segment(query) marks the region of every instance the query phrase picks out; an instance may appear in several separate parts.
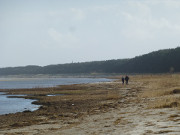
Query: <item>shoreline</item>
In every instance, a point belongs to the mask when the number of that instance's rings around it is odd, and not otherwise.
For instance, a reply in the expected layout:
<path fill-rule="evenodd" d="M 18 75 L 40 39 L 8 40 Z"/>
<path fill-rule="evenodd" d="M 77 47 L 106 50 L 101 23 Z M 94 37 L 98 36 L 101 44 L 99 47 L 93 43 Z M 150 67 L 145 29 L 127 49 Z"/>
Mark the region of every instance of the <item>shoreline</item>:
<path fill-rule="evenodd" d="M 176 88 L 180 88 L 179 75 L 172 76 L 170 75 L 154 75 L 152 76 L 142 75 L 140 76 L 130 76 L 130 81 L 129 85 L 122 85 L 120 80 L 116 80 L 112 82 L 92 84 L 82 84 L 66 85 L 56 88 L 42 88 L 27 90 L 11 90 L 11 94 L 34 94 L 28 98 L 36 99 L 40 100 L 34 103 L 37 104 L 42 104 L 39 110 L 32 112 L 26 111 L 28 112 L 4 115 L 0 115 L 0 134 L 9 133 L 30 135 L 37 134 L 44 134 L 51 135 L 49 134 L 59 135 L 64 134 L 69 135 L 73 133 L 76 134 L 86 134 L 90 135 L 95 134 L 109 134 L 116 135 L 121 134 L 125 135 L 132 134 L 138 134 L 136 135 L 145 134 L 149 135 L 152 134 L 165 133 L 169 132 L 177 135 L 180 133 L 178 123 L 180 123 L 180 112 L 178 103 L 180 102 L 177 97 L 180 97 L 180 95 L 176 94 L 172 95 L 171 92 Z M 164 102 L 164 98 L 170 97 L 178 100 L 177 101 L 171 100 L 169 104 L 177 102 L 177 106 L 172 106 L 166 107 L 168 102 Z M 66 94 L 63 96 L 43 96 L 47 94 L 62 94 Z M 172 81 L 171 83 L 167 81 L 170 76 Z M 163 125 L 167 127 L 163 129 Z M 155 90 L 152 94 L 152 90 Z"/>
<path fill-rule="evenodd" d="M 115 81 L 115 79 L 111 79 L 111 80 L 96 82 L 90 83 L 92 82 L 87 83 L 83 83 L 67 84 L 62 84 L 51 87 L 41 87 L 35 88 L 37 87 L 31 88 L 20 88 L 4 89 L 0 89 L 0 92 L 2 92 L 4 96 L 5 94 L 7 97 L 8 98 L 21 98 L 26 99 L 35 100 L 37 101 L 33 101 L 31 104 L 37 105 L 41 105 L 40 106 L 38 109 L 34 110 L 35 111 L 39 109 L 41 109 L 39 108 L 44 105 L 40 104 L 39 104 L 38 100 L 39 100 L 35 95 L 25 94 L 24 93 L 22 97 L 22 94 L 17 95 L 16 93 L 14 97 L 14 95 L 11 91 L 27 90 L 31 90 L 30 91 L 34 89 L 54 89 L 58 88 L 62 86 L 75 85 L 79 84 L 80 85 L 93 84 L 102 83 L 111 82 Z M 47 95 L 61 96 L 65 94 L 55 94 L 49 93 L 47 94 L 42 94 L 39 96 L 49 96 Z M 25 112 L 29 111 L 33 112 L 34 111 L 31 111 L 31 109 L 27 110 L 28 109 L 24 109 L 24 111 L 18 111 L 15 113 L 21 112 L 22 112 L 26 111 Z M 5 114 L 0 114 L 1 115 L 6 115 L 11 114 L 11 113 L 7 113 Z M 107 78 L 98 78 L 101 79 L 109 79 Z M 33 79 L 38 79 L 40 78 L 31 78 Z M 26 79 L 32 79 L 30 78 L 25 78 Z M 19 78 L 22 79 L 24 79 L 24 78 Z M 12 114 L 16 114 L 14 113 L 12 113 Z M 18 78 L 16 78 L 18 79 L 20 79 Z"/>
<path fill-rule="evenodd" d="M 42 106 L 38 109 L 34 111 L 28 111 L 13 113 L 0 115 L 0 117 L 9 116 L 12 118 L 13 117 L 20 117 L 27 114 L 27 113 L 31 113 L 32 114 L 38 112 L 38 113 L 44 111 L 43 109 L 46 109 L 49 104 L 49 102 L 47 103 L 43 103 L 40 101 L 44 98 L 51 98 L 51 96 L 49 97 L 45 95 L 51 94 L 55 94 L 56 96 L 56 93 L 52 91 L 60 90 L 60 91 L 64 89 L 64 88 L 67 89 L 65 92 L 62 92 L 63 94 L 65 93 L 66 96 L 70 96 L 76 95 L 76 91 L 74 94 L 73 91 L 75 91 L 71 89 L 75 89 L 73 88 L 77 86 L 78 87 L 90 87 L 87 85 L 97 85 L 105 83 L 111 83 L 116 81 L 117 80 L 113 80 L 110 82 L 99 82 L 95 83 L 77 84 L 63 85 L 59 85 L 56 87 L 52 87 L 38 88 L 34 88 L 16 89 L 1 89 L 0 92 L 4 92 L 5 94 L 3 95 L 12 95 L 10 96 L 17 95 L 14 97 L 9 97 L 12 98 L 22 98 L 27 99 L 36 100 L 35 102 L 31 102 L 33 103 L 31 104 L 40 105 Z M 18 94 L 22 95 L 26 95 L 24 96 L 17 96 Z M 12 128 L 14 124 L 10 124 L 9 126 L 11 127 L 12 125 Z M 0 129 L 4 128 L 1 124 Z M 24 125 L 20 125 L 22 126 L 26 126 L 26 124 Z M 77 92 L 77 94 L 80 93 L 82 92 Z M 64 117 L 63 114 L 62 117 Z M 57 95 L 59 94 L 58 92 Z M 35 91 L 35 95 L 34 93 Z M 71 88 L 68 88 L 69 87 Z M 30 93 L 32 94 L 29 94 Z"/>

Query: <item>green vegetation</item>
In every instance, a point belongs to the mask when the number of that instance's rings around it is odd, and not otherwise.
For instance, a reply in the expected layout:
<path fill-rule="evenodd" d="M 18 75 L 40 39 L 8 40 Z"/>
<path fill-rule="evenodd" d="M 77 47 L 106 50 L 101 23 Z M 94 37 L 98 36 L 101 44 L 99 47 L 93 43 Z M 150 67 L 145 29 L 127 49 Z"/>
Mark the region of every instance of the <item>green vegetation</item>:
<path fill-rule="evenodd" d="M 123 59 L 113 60 L 99 61 L 91 62 L 75 63 L 63 64 L 53 65 L 43 66 L 45 67 L 36 66 L 16 67 L 0 68 L 0 75 L 10 75 L 31 74 L 67 74 L 88 73 L 159 73 L 176 72 L 180 72 L 180 65 L 179 61 L 180 57 L 180 47 L 177 47 L 179 48 L 161 50 L 157 51 L 130 59 Z"/>

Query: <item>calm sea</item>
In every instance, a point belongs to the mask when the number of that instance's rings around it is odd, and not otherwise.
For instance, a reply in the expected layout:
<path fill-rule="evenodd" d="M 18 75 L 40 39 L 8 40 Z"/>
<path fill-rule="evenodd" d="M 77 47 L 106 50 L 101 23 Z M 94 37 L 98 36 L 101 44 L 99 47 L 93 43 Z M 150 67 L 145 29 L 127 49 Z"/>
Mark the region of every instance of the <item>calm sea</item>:
<path fill-rule="evenodd" d="M 0 89 L 6 89 L 27 88 L 31 88 L 46 87 L 50 87 L 60 85 L 77 84 L 85 83 L 89 83 L 104 82 L 112 81 L 111 79 L 99 78 L 0 78 Z"/>

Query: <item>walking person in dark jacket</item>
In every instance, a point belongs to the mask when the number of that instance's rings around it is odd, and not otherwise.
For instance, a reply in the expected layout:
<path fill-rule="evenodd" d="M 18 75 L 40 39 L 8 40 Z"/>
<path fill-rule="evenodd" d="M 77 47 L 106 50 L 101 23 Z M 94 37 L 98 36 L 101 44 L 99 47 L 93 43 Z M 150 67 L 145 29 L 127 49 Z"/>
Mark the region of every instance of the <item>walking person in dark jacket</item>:
<path fill-rule="evenodd" d="M 124 80 L 125 80 L 123 76 L 122 77 L 122 83 L 124 86 Z"/>
<path fill-rule="evenodd" d="M 126 83 L 127 85 L 129 80 L 129 79 L 130 78 L 126 75 L 125 79 Z"/>

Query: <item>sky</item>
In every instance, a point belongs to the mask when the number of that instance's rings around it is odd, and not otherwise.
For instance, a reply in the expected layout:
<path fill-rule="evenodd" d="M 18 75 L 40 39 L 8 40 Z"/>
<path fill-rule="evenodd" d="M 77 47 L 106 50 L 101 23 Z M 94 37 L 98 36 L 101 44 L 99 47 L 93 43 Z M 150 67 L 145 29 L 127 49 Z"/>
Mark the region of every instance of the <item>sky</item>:
<path fill-rule="evenodd" d="M 161 49 L 175 48 L 180 46 L 180 0 L 0 0 L 0 67 L 10 67 L 32 65 L 38 65 L 43 66 L 53 64 L 60 64 L 76 62 L 97 61 L 104 60 L 130 58 Z"/>

